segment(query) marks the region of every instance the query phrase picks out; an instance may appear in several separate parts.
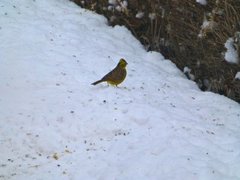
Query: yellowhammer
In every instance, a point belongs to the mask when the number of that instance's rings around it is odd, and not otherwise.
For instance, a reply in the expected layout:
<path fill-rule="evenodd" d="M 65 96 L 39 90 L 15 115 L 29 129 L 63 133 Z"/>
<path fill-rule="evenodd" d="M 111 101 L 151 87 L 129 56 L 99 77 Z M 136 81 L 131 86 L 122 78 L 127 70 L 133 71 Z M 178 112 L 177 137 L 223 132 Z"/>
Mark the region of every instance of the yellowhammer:
<path fill-rule="evenodd" d="M 127 62 L 122 58 L 114 69 L 107 74 L 101 79 L 91 84 L 94 85 L 95 85 L 102 82 L 107 82 L 109 84 L 117 86 L 119 84 L 123 82 L 127 74 L 126 68 L 127 64 Z"/>

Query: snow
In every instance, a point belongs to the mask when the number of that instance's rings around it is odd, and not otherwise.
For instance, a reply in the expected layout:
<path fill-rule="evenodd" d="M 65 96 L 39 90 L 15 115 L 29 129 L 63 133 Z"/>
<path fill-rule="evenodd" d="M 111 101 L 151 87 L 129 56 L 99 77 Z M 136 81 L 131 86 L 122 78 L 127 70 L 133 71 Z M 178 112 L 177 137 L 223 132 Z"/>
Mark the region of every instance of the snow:
<path fill-rule="evenodd" d="M 189 78 L 187 79 L 194 80 L 195 78 L 195 76 L 191 73 L 191 69 L 186 66 L 186 68 L 185 66 L 183 70 L 184 74 Z"/>
<path fill-rule="evenodd" d="M 124 1 L 109 0 L 108 3 L 109 4 L 108 9 L 109 10 L 111 11 L 115 9 L 120 12 L 127 12 L 127 10 L 128 2 L 124 0 Z"/>
<path fill-rule="evenodd" d="M 204 19 L 200 29 L 200 33 L 198 35 L 199 38 L 202 38 L 206 36 L 207 32 L 211 32 L 212 31 L 217 27 L 216 23 L 212 20 L 208 21 L 210 20 L 206 20 L 208 19 L 204 16 Z"/>
<path fill-rule="evenodd" d="M 114 5 L 118 4 L 117 3 L 116 0 L 108 0 L 108 3 Z"/>
<path fill-rule="evenodd" d="M 144 14 L 144 12 L 140 11 L 136 14 L 136 16 L 135 17 L 139 19 L 143 18 Z"/>
<path fill-rule="evenodd" d="M 29 179 L 59 180 L 100 179 L 109 179 L 124 180 L 140 179 L 153 180 L 157 179 L 170 180 L 240 180 L 240 106 L 235 102 L 223 96 L 208 92 L 201 92 L 193 82 L 188 80 L 183 73 L 179 71 L 173 63 L 163 58 L 161 54 L 154 52 L 146 52 L 142 46 L 131 34 L 126 28 L 121 26 L 109 27 L 105 18 L 92 12 L 80 8 L 66 0 L 1 0 L 0 5 L 0 43 L 0 130 L 1 134 L 0 139 L 1 148 L 0 153 L 0 179 L 22 180 Z M 93 87 L 91 83 L 100 78 L 114 67 L 120 58 L 125 58 L 128 63 L 127 69 L 128 73 L 126 80 L 116 88 L 103 83 Z"/>
<path fill-rule="evenodd" d="M 237 49 L 234 48 L 234 42 L 233 38 L 229 38 L 226 42 L 225 44 L 225 48 L 228 50 L 225 52 L 225 60 L 230 63 L 236 63 L 236 65 L 239 61 L 239 59 Z"/>
<path fill-rule="evenodd" d="M 124 7 L 126 9 L 128 5 L 128 2 L 125 0 L 120 3 L 123 9 Z"/>
<path fill-rule="evenodd" d="M 236 76 L 235 74 L 235 79 L 236 79 L 240 80 L 240 72 L 237 72 Z"/>
<path fill-rule="evenodd" d="M 156 14 L 154 13 L 149 13 L 149 16 L 147 16 L 151 19 L 149 20 L 154 20 L 156 18 Z"/>
<path fill-rule="evenodd" d="M 207 0 L 196 0 L 196 2 L 202 5 L 207 5 Z"/>

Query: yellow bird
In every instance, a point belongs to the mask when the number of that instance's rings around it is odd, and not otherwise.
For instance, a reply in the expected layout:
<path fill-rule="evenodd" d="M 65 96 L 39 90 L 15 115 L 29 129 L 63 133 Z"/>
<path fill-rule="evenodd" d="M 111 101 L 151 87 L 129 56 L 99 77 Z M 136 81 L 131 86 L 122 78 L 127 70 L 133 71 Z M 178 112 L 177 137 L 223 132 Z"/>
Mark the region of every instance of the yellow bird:
<path fill-rule="evenodd" d="M 102 82 L 107 82 L 109 84 L 117 86 L 119 84 L 123 82 L 127 74 L 126 67 L 128 63 L 127 63 L 122 57 L 119 62 L 115 68 L 107 74 L 101 79 L 91 84 L 94 85 L 95 85 Z"/>

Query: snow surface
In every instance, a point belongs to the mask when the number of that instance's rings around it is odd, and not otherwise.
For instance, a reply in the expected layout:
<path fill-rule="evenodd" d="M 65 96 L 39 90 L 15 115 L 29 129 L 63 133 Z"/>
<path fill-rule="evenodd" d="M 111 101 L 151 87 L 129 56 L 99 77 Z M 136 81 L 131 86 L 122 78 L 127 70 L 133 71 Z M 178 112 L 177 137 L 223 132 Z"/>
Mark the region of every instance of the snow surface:
<path fill-rule="evenodd" d="M 235 76 L 235 80 L 236 79 L 240 80 L 240 72 L 237 72 Z"/>
<path fill-rule="evenodd" d="M 194 80 L 195 78 L 195 76 L 191 73 L 191 69 L 186 66 L 185 66 L 183 70 L 183 73 L 189 78 L 187 79 Z"/>
<path fill-rule="evenodd" d="M 139 19 L 143 18 L 144 16 L 144 12 L 140 11 L 136 14 L 136 16 L 135 17 Z"/>
<path fill-rule="evenodd" d="M 81 180 L 184 180 L 240 180 L 240 105 L 224 97 L 208 92 L 201 92 L 193 82 L 188 80 L 169 60 L 165 60 L 159 53 L 146 51 L 127 29 L 119 26 L 109 27 L 105 18 L 81 8 L 66 0 L 0 0 L 0 7 L 1 16 L 0 21 L 0 123 L 0 179 L 24 180 L 28 179 L 35 180 Z M 118 88 L 109 86 L 104 83 L 96 86 L 89 85 L 101 77 L 115 66 L 121 57 L 128 61 L 128 75 L 125 81 Z"/>
<path fill-rule="evenodd" d="M 236 65 L 239 61 L 238 53 L 236 49 L 234 47 L 234 42 L 233 38 L 229 38 L 226 42 L 225 44 L 225 48 L 228 50 L 225 52 L 225 60 L 230 63 L 235 63 Z"/>
<path fill-rule="evenodd" d="M 207 0 L 196 0 L 196 2 L 200 3 L 202 5 L 207 5 Z"/>

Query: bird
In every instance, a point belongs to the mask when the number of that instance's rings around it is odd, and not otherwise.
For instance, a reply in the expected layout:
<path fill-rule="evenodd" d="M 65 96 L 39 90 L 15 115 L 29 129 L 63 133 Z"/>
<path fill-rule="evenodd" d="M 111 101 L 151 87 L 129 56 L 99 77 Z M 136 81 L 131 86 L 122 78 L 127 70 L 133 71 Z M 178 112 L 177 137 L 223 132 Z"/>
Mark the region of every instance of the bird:
<path fill-rule="evenodd" d="M 96 85 L 103 82 L 107 82 L 108 84 L 117 86 L 118 85 L 123 82 L 126 77 L 127 73 L 126 68 L 127 64 L 128 64 L 125 59 L 121 58 L 118 63 L 116 67 L 111 71 L 108 73 L 101 79 L 93 83 L 92 84 L 92 85 Z"/>

